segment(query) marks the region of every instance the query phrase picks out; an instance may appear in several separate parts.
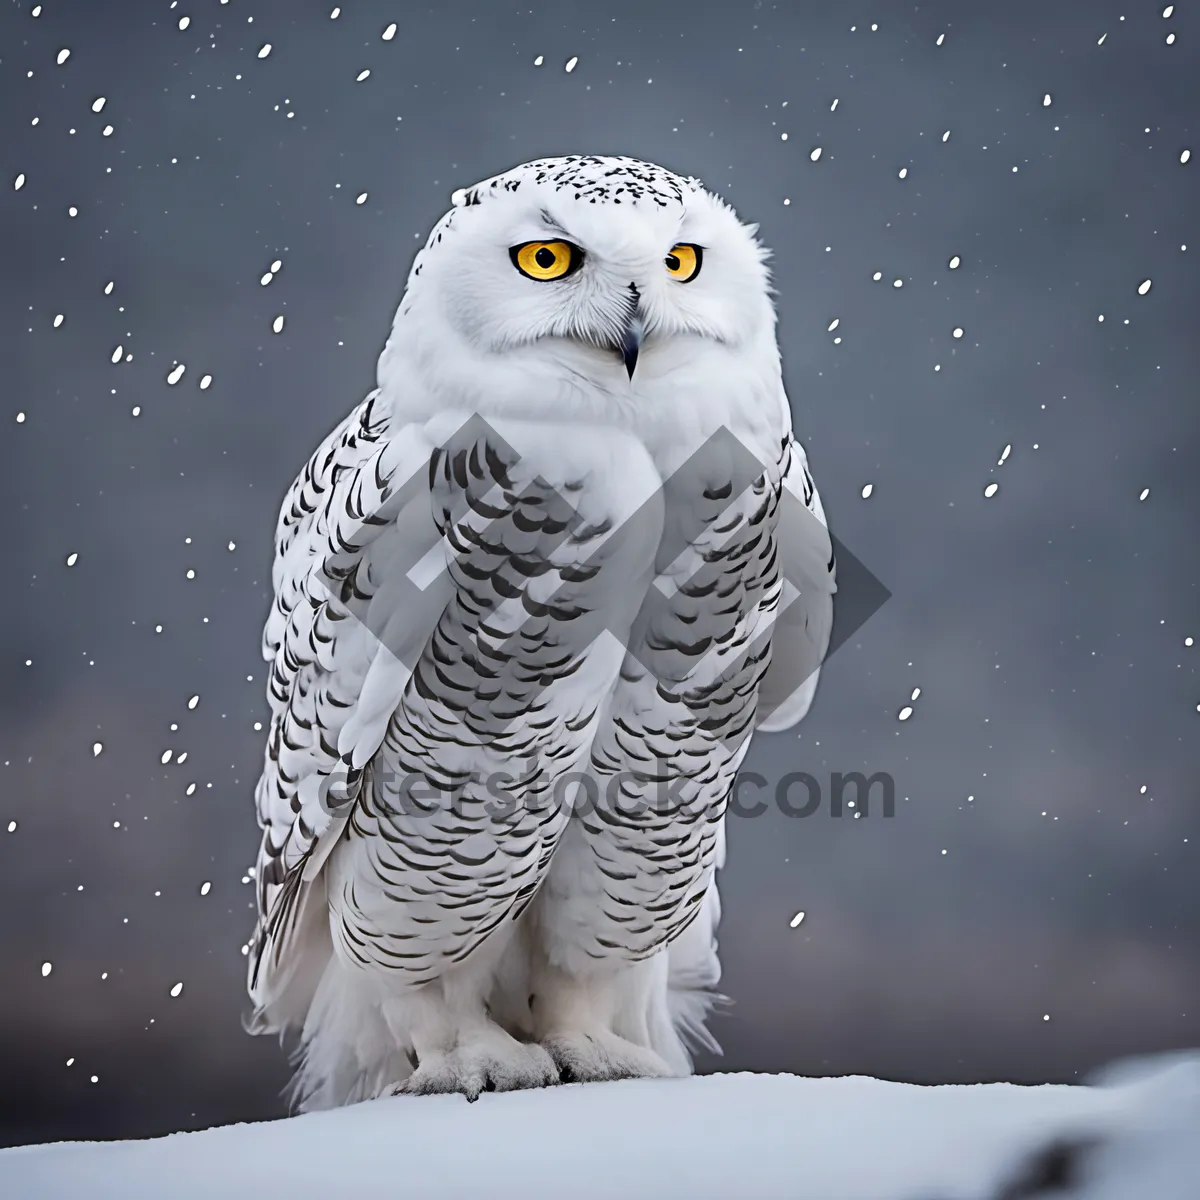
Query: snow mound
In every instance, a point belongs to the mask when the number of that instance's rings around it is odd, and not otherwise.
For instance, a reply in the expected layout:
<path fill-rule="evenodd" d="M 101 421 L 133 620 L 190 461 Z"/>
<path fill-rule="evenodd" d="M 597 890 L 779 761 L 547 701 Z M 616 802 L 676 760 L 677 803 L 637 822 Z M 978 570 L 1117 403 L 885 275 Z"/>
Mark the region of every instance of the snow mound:
<path fill-rule="evenodd" d="M 1196 1200 L 1200 1195 L 1200 1053 L 1123 1064 L 1089 1086 L 952 1085 L 925 1087 L 859 1077 L 829 1078 L 742 1074 L 590 1085 L 482 1097 L 473 1105 L 460 1097 L 394 1098 L 274 1122 L 226 1127 L 138 1142 L 55 1144 L 0 1151 L 0 1195 L 35 1198 L 211 1198 L 254 1194 L 307 1198 L 402 1196 L 417 1200 L 583 1198 L 858 1200 L 1066 1200 Z"/>

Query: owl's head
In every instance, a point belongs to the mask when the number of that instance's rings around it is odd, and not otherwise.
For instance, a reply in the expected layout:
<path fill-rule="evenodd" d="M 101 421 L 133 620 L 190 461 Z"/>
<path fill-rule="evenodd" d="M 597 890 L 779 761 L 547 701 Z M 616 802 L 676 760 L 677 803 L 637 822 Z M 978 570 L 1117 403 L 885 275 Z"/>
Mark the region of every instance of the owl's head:
<path fill-rule="evenodd" d="M 487 368 L 494 383 L 505 371 L 583 373 L 606 388 L 631 388 L 636 371 L 653 370 L 654 361 L 715 347 L 737 352 L 748 342 L 775 336 L 765 251 L 755 241 L 755 227 L 742 224 L 731 208 L 696 181 L 631 158 L 570 156 L 531 162 L 453 194 L 454 207 L 440 220 L 414 262 L 389 344 L 381 364 L 381 383 L 390 356 L 402 349 L 444 375 L 458 376 L 463 362 Z M 432 361 L 442 354 L 458 358 L 459 367 Z"/>

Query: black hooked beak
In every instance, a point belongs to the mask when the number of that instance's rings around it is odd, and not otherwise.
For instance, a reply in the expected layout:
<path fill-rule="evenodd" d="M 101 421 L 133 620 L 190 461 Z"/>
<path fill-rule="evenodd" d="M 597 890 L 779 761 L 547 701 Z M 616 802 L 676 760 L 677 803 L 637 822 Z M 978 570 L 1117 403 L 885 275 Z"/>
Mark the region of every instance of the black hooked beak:
<path fill-rule="evenodd" d="M 631 381 L 637 364 L 643 331 L 643 324 L 639 304 L 639 292 L 635 284 L 630 283 L 630 292 L 632 301 L 628 317 L 618 347 L 629 378 Z"/>

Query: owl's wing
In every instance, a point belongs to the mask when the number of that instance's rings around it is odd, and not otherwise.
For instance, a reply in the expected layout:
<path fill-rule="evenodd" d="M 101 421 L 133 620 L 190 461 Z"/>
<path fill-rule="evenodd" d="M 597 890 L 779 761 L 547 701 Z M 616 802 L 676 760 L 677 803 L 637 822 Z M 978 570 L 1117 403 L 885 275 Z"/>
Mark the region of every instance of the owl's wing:
<path fill-rule="evenodd" d="M 829 645 L 833 619 L 833 595 L 836 590 L 834 554 L 820 497 L 809 471 L 805 451 L 789 432 L 783 451 L 782 472 L 786 494 L 780 502 L 779 543 L 784 580 L 784 605 L 773 629 L 771 663 L 759 691 L 757 727 L 767 732 L 786 731 L 806 715 L 816 690 L 819 669 Z"/>
<path fill-rule="evenodd" d="M 434 571 L 423 588 L 410 581 L 407 567 L 440 543 L 428 500 L 428 466 L 432 447 L 421 426 L 397 423 L 372 394 L 325 439 L 285 496 L 277 528 L 273 578 L 274 602 L 264 631 L 263 654 L 269 664 L 270 729 L 263 771 L 256 789 L 257 816 L 263 833 L 256 869 L 258 924 L 250 946 L 249 989 L 262 1025 L 272 1028 L 289 1014 L 273 1013 L 303 955 L 288 954 L 323 866 L 354 805 L 361 769 L 378 749 L 418 655 L 448 599 L 450 584 Z"/>

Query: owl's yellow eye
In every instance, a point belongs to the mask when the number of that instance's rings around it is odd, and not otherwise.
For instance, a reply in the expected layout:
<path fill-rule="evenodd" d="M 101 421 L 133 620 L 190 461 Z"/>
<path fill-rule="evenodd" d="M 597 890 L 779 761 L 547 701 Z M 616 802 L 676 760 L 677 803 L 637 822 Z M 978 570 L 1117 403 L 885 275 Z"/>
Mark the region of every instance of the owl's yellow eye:
<path fill-rule="evenodd" d="M 573 272 L 582 263 L 583 253 L 579 248 L 565 241 L 532 241 L 510 248 L 510 258 L 517 269 L 528 278 L 538 281 L 547 281 L 561 279 Z"/>
<path fill-rule="evenodd" d="M 702 265 L 703 251 L 701 247 L 693 244 L 680 243 L 675 246 L 665 258 L 665 264 L 670 275 L 681 282 L 689 282 L 697 276 Z"/>

